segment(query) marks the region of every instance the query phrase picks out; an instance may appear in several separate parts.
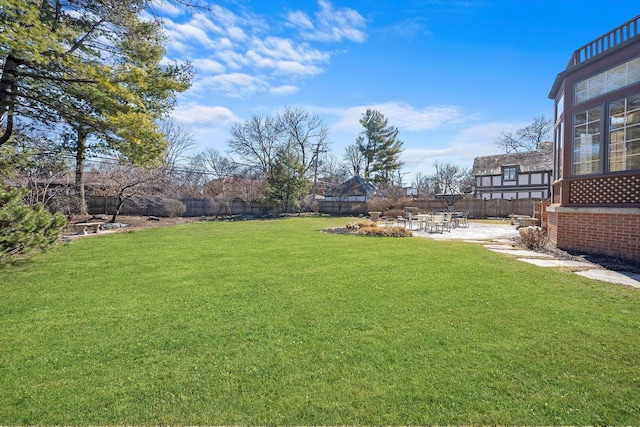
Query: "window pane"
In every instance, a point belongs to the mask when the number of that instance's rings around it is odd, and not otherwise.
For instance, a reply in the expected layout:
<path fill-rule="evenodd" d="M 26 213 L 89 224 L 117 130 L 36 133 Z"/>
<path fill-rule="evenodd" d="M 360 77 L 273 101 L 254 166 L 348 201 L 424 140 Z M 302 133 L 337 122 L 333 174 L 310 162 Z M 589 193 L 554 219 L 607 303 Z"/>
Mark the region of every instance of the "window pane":
<path fill-rule="evenodd" d="M 628 70 L 628 72 L 640 71 L 640 57 L 636 58 L 635 58 L 627 62 Z"/>
<path fill-rule="evenodd" d="M 574 86 L 574 103 L 577 104 L 609 92 L 640 82 L 640 58 L 636 58 L 632 60 L 614 67 L 596 75 L 578 82 Z"/>
<path fill-rule="evenodd" d="M 608 154 L 609 160 L 609 171 L 613 172 L 640 169 L 640 95 L 636 95 L 628 98 L 611 102 L 609 108 L 610 121 Z"/>
<path fill-rule="evenodd" d="M 606 91 L 608 92 L 624 87 L 626 84 L 626 65 L 622 63 L 622 65 L 615 67 L 607 72 Z"/>
<path fill-rule="evenodd" d="M 595 97 L 604 93 L 605 89 L 606 73 L 602 73 L 589 79 L 588 97 L 591 98 Z"/>
<path fill-rule="evenodd" d="M 572 175 L 583 175 L 596 173 L 600 172 L 600 164 L 599 160 L 600 156 L 600 108 L 598 107 L 584 112 L 578 113 L 574 116 L 574 129 L 572 171 Z"/>
<path fill-rule="evenodd" d="M 639 125 L 636 125 L 628 127 L 627 126 L 625 138 L 627 140 L 632 140 L 639 139 L 640 137 L 640 127 Z"/>
<path fill-rule="evenodd" d="M 640 82 L 640 71 L 636 71 L 632 73 L 630 73 L 628 74 L 627 79 L 627 84 L 633 84 L 638 82 L 639 80 Z"/>
<path fill-rule="evenodd" d="M 639 110 L 640 110 L 640 95 L 636 95 L 626 99 L 627 107 L 627 112 L 633 112 Z"/>

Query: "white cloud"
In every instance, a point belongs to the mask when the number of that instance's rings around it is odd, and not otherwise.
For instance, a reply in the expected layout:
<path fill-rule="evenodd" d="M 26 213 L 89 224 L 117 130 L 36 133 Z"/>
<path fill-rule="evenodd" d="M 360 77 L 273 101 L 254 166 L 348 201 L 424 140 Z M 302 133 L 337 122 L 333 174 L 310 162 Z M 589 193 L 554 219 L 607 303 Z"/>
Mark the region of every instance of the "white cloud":
<path fill-rule="evenodd" d="M 182 122 L 189 124 L 206 124 L 225 127 L 229 126 L 241 120 L 231 111 L 227 108 L 219 106 L 205 106 L 194 104 L 187 104 L 175 110 L 173 114 L 174 117 Z"/>
<path fill-rule="evenodd" d="M 211 59 L 205 58 L 197 59 L 192 62 L 193 66 L 200 70 L 206 73 L 214 73 L 216 74 L 225 72 L 225 67 L 217 61 Z"/>
<path fill-rule="evenodd" d="M 304 12 L 298 11 L 288 13 L 287 19 L 292 26 L 305 29 L 313 29 L 313 24 L 307 15 Z"/>
<path fill-rule="evenodd" d="M 435 161 L 456 164 L 466 168 L 472 168 L 474 157 L 501 154 L 496 143 L 501 132 L 514 130 L 522 127 L 522 123 L 502 122 L 488 122 L 462 129 L 448 141 L 437 142 L 431 141 L 428 147 L 420 148 L 415 144 L 410 148 L 406 148 L 401 155 L 401 159 L 405 164 L 407 170 L 418 171 L 429 174 Z"/>
<path fill-rule="evenodd" d="M 320 11 L 315 14 L 315 24 L 305 13 L 298 11 L 289 13 L 287 17 L 289 25 L 299 29 L 303 37 L 309 40 L 332 42 L 342 41 L 346 39 L 355 42 L 364 42 L 366 35 L 363 30 L 365 26 L 365 20 L 356 10 L 349 8 L 342 8 L 334 9 L 332 4 L 327 0 L 318 0 Z"/>
<path fill-rule="evenodd" d="M 260 77 L 242 73 L 231 73 L 227 74 L 216 75 L 202 80 L 197 84 L 202 88 L 213 90 L 215 92 L 234 98 L 245 98 L 256 93 L 264 92 L 269 89 L 269 85 L 265 80 Z"/>
<path fill-rule="evenodd" d="M 247 39 L 247 35 L 245 33 L 240 27 L 234 26 L 227 29 L 227 32 L 230 38 L 234 40 L 241 41 Z"/>
<path fill-rule="evenodd" d="M 317 65 L 329 61 L 329 54 L 311 48 L 305 44 L 296 44 L 290 40 L 276 37 L 268 37 L 263 40 L 257 39 L 253 41 L 252 48 L 247 53 L 246 58 L 259 68 L 269 68 L 279 73 L 291 75 L 304 75 L 308 76 L 320 73 L 323 70 Z"/>
<path fill-rule="evenodd" d="M 178 16 L 182 14 L 182 10 L 175 4 L 171 2 L 159 0 L 155 0 L 151 2 L 151 8 L 155 11 L 157 11 L 163 14 L 171 16 Z"/>
<path fill-rule="evenodd" d="M 281 37 L 266 25 L 264 19 L 255 16 L 243 9 L 237 13 L 217 5 L 212 5 L 211 13 L 195 13 L 185 17 L 172 15 L 175 11 L 170 10 L 169 16 L 165 16 L 165 30 L 169 36 L 168 49 L 168 58 L 178 57 L 190 60 L 199 73 L 191 91 L 195 94 L 215 93 L 236 98 L 244 98 L 257 93 L 269 93 L 275 96 L 289 95 L 298 92 L 300 80 L 323 73 L 331 57 L 331 52 L 314 46 L 315 41 L 340 41 L 345 40 L 364 41 L 364 19 L 355 10 L 347 8 L 334 8 L 328 0 L 318 0 L 319 10 L 311 19 L 302 12 L 290 12 L 286 21 L 303 32 L 305 36 L 296 35 L 297 38 Z M 273 25 L 278 30 L 281 26 Z"/>
<path fill-rule="evenodd" d="M 197 42 L 204 46 L 208 46 L 212 45 L 212 41 L 208 36 L 206 31 L 201 27 L 193 24 L 192 22 L 180 24 L 170 20 L 165 20 L 164 28 L 169 35 L 172 41 L 185 42 Z"/>
<path fill-rule="evenodd" d="M 270 89 L 270 93 L 275 96 L 285 96 L 292 95 L 298 92 L 299 88 L 295 86 L 289 85 L 282 85 L 284 86 L 274 87 Z"/>
<path fill-rule="evenodd" d="M 337 128 L 359 132 L 363 126 L 358 122 L 367 109 L 373 109 L 378 111 L 384 115 L 388 120 L 389 125 L 398 127 L 400 131 L 419 131 L 432 130 L 441 127 L 461 122 L 465 118 L 460 107 L 452 106 L 431 106 L 416 110 L 412 106 L 395 102 L 389 102 L 380 104 L 356 106 L 340 110 L 334 110 L 333 114 L 339 117 L 335 125 Z"/>
<path fill-rule="evenodd" d="M 239 70 L 247 64 L 247 59 L 243 54 L 230 49 L 221 50 L 215 54 L 219 59 L 225 63 L 228 68 L 235 70 Z"/>

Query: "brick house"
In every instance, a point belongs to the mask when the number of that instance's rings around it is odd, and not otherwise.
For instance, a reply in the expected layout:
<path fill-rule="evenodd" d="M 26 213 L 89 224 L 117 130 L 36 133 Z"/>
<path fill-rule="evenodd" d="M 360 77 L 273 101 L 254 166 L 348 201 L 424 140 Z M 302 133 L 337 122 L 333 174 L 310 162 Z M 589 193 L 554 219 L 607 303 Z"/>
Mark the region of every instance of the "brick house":
<path fill-rule="evenodd" d="M 552 174 L 553 156 L 553 142 L 540 143 L 535 151 L 475 157 L 472 172 L 475 182 L 474 199 L 495 199 L 550 198 L 550 186 Z"/>
<path fill-rule="evenodd" d="M 589 253 L 595 253 L 640 261 L 640 15 L 574 51 L 565 70 L 559 73 L 548 95 L 555 105 L 554 142 L 554 170 L 551 205 L 547 207 L 548 220 L 546 224 L 551 239 L 559 248 Z"/>

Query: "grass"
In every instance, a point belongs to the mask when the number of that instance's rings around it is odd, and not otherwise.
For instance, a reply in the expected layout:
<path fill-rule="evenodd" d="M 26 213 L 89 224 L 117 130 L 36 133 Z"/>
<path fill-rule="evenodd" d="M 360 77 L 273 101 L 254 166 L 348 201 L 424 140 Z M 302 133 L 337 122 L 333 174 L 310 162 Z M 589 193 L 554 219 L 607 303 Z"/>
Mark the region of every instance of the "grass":
<path fill-rule="evenodd" d="M 0 425 L 94 425 L 385 424 L 563 424 L 639 424 L 640 410 L 640 293 L 635 289 L 588 280 L 571 273 L 532 266 L 470 244 L 415 238 L 379 238 L 319 233 L 322 228 L 345 225 L 346 219 L 295 218 L 286 220 L 233 223 L 203 223 L 80 239 L 21 264 L 0 269 Z"/>

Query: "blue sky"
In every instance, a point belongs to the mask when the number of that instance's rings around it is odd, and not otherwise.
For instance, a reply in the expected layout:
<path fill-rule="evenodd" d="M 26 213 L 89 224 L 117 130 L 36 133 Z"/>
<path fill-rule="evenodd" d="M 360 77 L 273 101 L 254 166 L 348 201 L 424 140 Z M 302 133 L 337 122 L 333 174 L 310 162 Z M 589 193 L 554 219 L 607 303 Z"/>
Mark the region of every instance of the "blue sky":
<path fill-rule="evenodd" d="M 155 10 L 164 20 L 168 38 L 167 60 L 190 61 L 197 72 L 191 89 L 180 96 L 174 116 L 193 132 L 196 143 L 193 153 L 212 147 L 225 153 L 231 125 L 258 115 L 270 115 L 288 106 L 318 113 L 330 130 L 331 152 L 339 160 L 362 129 L 358 121 L 367 108 L 379 110 L 399 131 L 399 138 L 404 142 L 405 184 L 409 184 L 414 173 L 431 174 L 434 161 L 454 163 L 470 169 L 474 156 L 500 154 L 496 142 L 501 132 L 515 131 L 542 114 L 552 118 L 553 104 L 547 97 L 557 74 L 564 70 L 574 50 L 640 14 L 640 3 L 631 0 L 246 0 L 209 1 L 211 12 L 178 10 L 165 1 Z"/>

